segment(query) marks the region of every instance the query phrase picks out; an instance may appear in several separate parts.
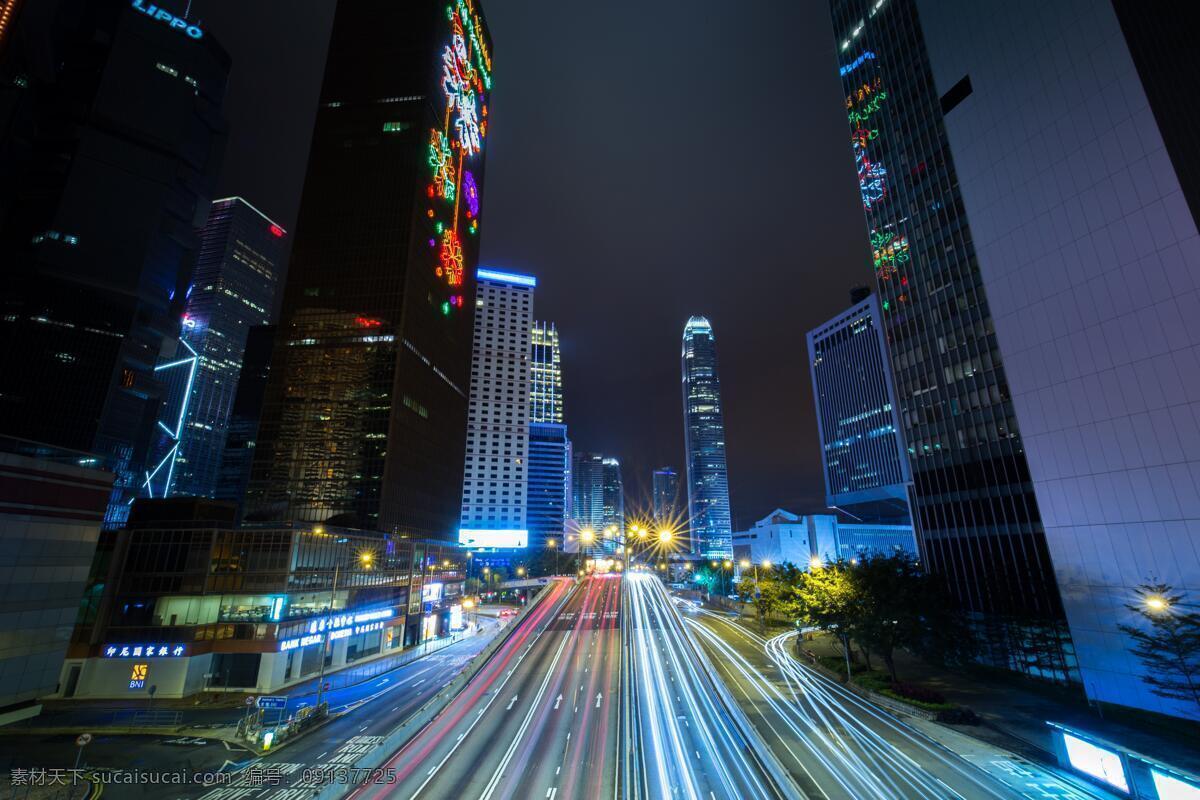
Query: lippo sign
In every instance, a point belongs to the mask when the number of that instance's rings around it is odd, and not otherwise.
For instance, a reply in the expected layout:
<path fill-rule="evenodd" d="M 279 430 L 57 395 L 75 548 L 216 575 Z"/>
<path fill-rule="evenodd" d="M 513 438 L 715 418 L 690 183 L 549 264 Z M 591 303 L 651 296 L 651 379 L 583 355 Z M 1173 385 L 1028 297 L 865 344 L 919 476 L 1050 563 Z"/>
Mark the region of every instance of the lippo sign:
<path fill-rule="evenodd" d="M 132 0 L 131 4 L 134 9 L 156 20 L 164 23 L 175 29 L 183 32 L 191 38 L 198 40 L 204 35 L 202 29 L 183 18 L 179 17 L 164 9 L 160 8 L 153 4 L 145 3 L 141 0 Z"/>

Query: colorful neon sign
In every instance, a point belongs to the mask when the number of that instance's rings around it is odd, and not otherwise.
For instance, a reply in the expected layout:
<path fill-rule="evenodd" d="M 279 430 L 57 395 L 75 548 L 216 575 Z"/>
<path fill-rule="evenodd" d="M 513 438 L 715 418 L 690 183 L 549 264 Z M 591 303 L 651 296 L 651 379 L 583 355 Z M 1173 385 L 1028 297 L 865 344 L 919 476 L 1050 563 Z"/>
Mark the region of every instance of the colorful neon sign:
<path fill-rule="evenodd" d="M 455 0 L 445 9 L 449 25 L 448 38 L 440 53 L 440 89 L 445 101 L 442 128 L 430 128 L 428 150 L 431 179 L 426 191 L 431 206 L 425 210 L 432 229 L 428 241 L 434 261 L 433 270 L 452 293 L 439 304 L 444 315 L 464 306 L 462 296 L 453 290 L 463 285 L 467 257 L 464 253 L 462 223 L 469 234 L 477 234 L 480 209 L 480 192 L 477 180 L 479 166 L 472 163 L 481 156 L 487 135 L 488 95 L 492 87 L 492 58 L 484 37 L 482 22 L 472 0 Z"/>
<path fill-rule="evenodd" d="M 177 16 L 152 4 L 144 4 L 142 0 L 132 0 L 132 8 L 158 21 L 166 23 L 169 27 L 183 32 L 189 37 L 197 40 L 203 37 L 202 29 L 190 23 L 185 19 Z"/>
<path fill-rule="evenodd" d="M 105 658 L 139 658 L 162 657 L 183 657 L 186 653 L 186 645 L 179 643 L 153 643 L 140 645 L 108 644 L 103 648 L 102 653 Z"/>

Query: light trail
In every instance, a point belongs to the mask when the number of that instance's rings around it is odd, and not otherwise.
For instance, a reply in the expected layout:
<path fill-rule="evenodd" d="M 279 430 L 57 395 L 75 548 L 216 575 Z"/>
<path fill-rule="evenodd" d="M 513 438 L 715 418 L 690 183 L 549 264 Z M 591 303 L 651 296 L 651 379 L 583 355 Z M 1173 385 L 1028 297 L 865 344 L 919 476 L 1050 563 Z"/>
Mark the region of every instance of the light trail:
<path fill-rule="evenodd" d="M 801 665 L 788 651 L 788 644 L 797 635 L 793 632 L 766 640 L 721 615 L 701 610 L 702 616 L 728 633 L 745 639 L 770 659 L 772 676 L 764 673 L 718 633 L 695 619 L 687 620 L 692 628 L 716 654 L 725 671 L 740 678 L 739 687 L 749 687 L 755 696 L 746 695 L 749 702 L 763 701 L 772 713 L 762 715 L 765 723 L 792 761 L 788 766 L 804 773 L 826 798 L 858 800 L 906 800 L 912 798 L 960 799 L 965 797 L 1004 798 L 1020 796 L 995 782 L 975 766 L 831 680 Z"/>
<path fill-rule="evenodd" d="M 638 682 L 643 750 L 652 785 L 649 789 L 651 797 L 722 798 L 764 798 L 776 796 L 778 790 L 747 753 L 751 747 L 716 698 L 726 690 L 700 663 L 704 656 L 693 641 L 657 577 L 630 572 L 625 579 L 632 620 L 633 679 Z"/>

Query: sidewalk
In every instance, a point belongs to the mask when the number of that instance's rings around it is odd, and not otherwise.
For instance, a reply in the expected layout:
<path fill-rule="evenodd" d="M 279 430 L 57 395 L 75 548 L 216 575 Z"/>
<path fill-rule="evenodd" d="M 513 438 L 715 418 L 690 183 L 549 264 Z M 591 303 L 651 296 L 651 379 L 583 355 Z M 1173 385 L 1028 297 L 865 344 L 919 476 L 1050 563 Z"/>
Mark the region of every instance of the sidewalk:
<path fill-rule="evenodd" d="M 927 664 L 904 652 L 897 652 L 895 659 L 898 677 L 903 681 L 922 685 L 940 692 L 949 702 L 968 707 L 983 719 L 984 724 L 975 726 L 934 723 L 1038 761 L 1054 761 L 1048 721 L 1055 721 L 1087 732 L 1194 773 L 1200 773 L 1200 727 L 1181 721 L 1158 726 L 1151 720 L 1128 722 L 1101 718 L 1097 711 L 1086 703 L 1081 691 L 1065 687 L 1039 683 L 1016 676 L 1010 677 L 982 669 L 954 670 Z M 831 637 L 819 635 L 803 645 L 819 655 L 842 655 Z"/>

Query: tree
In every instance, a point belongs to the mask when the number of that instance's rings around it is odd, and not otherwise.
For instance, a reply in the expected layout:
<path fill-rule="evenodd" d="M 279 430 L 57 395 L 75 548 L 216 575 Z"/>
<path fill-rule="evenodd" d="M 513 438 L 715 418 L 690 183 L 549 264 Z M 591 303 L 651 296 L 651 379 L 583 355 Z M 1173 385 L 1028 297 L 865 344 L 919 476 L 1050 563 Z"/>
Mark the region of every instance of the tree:
<path fill-rule="evenodd" d="M 766 619 L 772 613 L 783 610 L 792 602 L 794 594 L 793 587 L 789 584 L 771 577 L 762 577 L 758 580 L 747 579 L 743 573 L 743 579 L 738 586 L 738 593 L 743 601 L 753 603 L 761 629 L 765 629 Z"/>
<path fill-rule="evenodd" d="M 898 680 L 894 657 L 895 651 L 902 648 L 927 659 L 941 663 L 963 661 L 973 652 L 973 637 L 963 617 L 955 610 L 941 582 L 921 570 L 911 557 L 900 552 L 889 555 L 864 556 L 850 571 L 851 581 L 860 612 L 851 635 L 862 648 L 878 654 L 883 660 L 893 681 Z"/>
<path fill-rule="evenodd" d="M 1141 618 L 1142 625 L 1118 625 L 1119 629 L 1133 641 L 1130 651 L 1142 664 L 1145 669 L 1142 679 L 1156 696 L 1190 703 L 1200 709 L 1200 615 L 1185 593 L 1177 593 L 1172 586 L 1162 583 L 1146 583 L 1138 586 L 1135 592 L 1139 600 L 1125 606 Z"/>
<path fill-rule="evenodd" d="M 842 560 L 797 574 L 792 600 L 792 610 L 798 621 L 836 636 L 848 649 L 848 642 L 855 632 L 862 610 L 857 591 L 851 577 L 852 565 Z"/>

